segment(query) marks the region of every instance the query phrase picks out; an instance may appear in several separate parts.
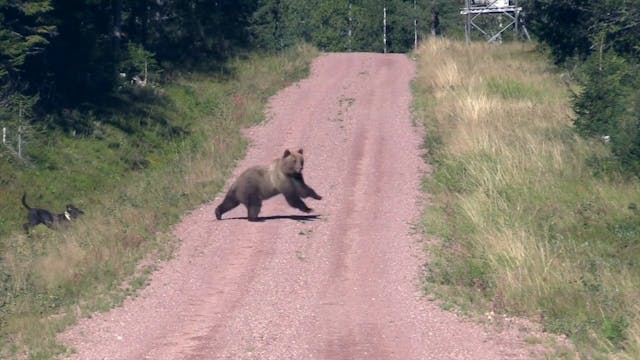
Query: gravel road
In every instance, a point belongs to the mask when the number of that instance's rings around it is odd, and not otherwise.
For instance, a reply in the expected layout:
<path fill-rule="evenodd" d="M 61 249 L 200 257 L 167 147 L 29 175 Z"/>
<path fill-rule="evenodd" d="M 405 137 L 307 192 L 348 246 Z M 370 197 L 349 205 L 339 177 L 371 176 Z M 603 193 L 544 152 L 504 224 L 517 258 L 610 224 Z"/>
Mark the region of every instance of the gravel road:
<path fill-rule="evenodd" d="M 286 88 L 271 99 L 266 124 L 245 130 L 252 144 L 245 159 L 240 162 L 234 176 L 251 165 L 269 163 L 287 148 L 305 148 L 305 179 L 324 199 L 306 201 L 314 210 L 312 217 L 288 206 L 281 196 L 265 201 L 261 214 L 267 221 L 249 224 L 244 206 L 225 214 L 223 221 L 215 221 L 214 209 L 224 194 L 188 214 L 174 230 L 181 242 L 175 258 L 162 265 L 139 295 L 126 301 L 122 307 L 84 319 L 60 336 L 61 341 L 76 350 L 73 359 L 487 359 L 529 359 L 529 350 L 517 331 L 498 332 L 470 322 L 442 309 L 425 299 L 420 288 L 420 269 L 426 260 L 418 234 L 412 229 L 421 214 L 420 178 L 428 169 L 421 157 L 422 130 L 412 125 L 410 83 L 415 74 L 415 63 L 400 54 L 340 53 L 322 55 L 314 60 L 310 77 Z"/>

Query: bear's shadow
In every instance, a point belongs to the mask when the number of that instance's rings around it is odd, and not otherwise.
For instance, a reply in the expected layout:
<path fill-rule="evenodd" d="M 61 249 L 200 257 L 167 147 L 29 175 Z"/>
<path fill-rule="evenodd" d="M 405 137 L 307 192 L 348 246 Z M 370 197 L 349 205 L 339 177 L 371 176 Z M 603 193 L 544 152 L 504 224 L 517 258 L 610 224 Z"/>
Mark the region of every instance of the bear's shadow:
<path fill-rule="evenodd" d="M 263 216 L 258 218 L 256 222 L 261 222 L 277 220 L 291 220 L 304 222 L 305 221 L 314 221 L 320 218 L 320 215 L 276 215 L 272 216 Z M 229 218 L 225 218 L 220 220 L 247 220 L 247 217 L 231 217 Z"/>

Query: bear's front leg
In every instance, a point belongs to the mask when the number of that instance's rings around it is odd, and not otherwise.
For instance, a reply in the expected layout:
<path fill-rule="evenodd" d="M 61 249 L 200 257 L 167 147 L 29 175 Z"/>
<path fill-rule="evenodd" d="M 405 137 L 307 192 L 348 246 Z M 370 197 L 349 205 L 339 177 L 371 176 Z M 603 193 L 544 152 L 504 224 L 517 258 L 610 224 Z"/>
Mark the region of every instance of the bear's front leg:
<path fill-rule="evenodd" d="M 310 187 L 305 183 L 302 173 L 300 173 L 293 176 L 292 177 L 295 188 L 298 195 L 302 198 L 312 197 L 313 199 L 320 200 L 323 198 L 319 195 Z"/>
<path fill-rule="evenodd" d="M 322 200 L 322 197 L 315 192 L 312 188 L 308 187 L 307 187 L 309 192 L 309 196 L 316 200 Z"/>
<path fill-rule="evenodd" d="M 312 211 L 312 209 L 307 206 L 297 194 L 291 193 L 285 193 L 284 195 L 289 205 L 302 211 L 306 213 L 308 213 Z"/>

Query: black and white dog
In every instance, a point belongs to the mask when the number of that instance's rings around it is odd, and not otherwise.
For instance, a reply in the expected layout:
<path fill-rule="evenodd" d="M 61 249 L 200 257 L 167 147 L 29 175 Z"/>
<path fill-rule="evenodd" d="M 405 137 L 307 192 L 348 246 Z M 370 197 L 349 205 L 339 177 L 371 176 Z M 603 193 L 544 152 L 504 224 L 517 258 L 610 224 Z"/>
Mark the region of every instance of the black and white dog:
<path fill-rule="evenodd" d="M 63 223 L 67 223 L 77 218 L 84 213 L 83 211 L 71 204 L 67 205 L 63 214 L 54 214 L 47 210 L 38 208 L 31 208 L 26 202 L 26 193 L 24 193 L 22 197 L 22 203 L 28 210 L 28 222 L 23 225 L 25 232 L 29 235 L 29 228 L 34 227 L 39 224 L 43 224 L 52 229 Z"/>

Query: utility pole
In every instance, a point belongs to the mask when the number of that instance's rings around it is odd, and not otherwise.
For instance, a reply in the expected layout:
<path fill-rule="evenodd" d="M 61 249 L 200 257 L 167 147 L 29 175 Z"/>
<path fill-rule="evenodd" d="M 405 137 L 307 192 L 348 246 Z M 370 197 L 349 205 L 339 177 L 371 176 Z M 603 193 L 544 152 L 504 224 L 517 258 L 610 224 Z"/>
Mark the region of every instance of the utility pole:
<path fill-rule="evenodd" d="M 469 11 L 470 7 L 470 5 L 469 0 L 465 0 L 465 7 L 466 11 L 463 15 L 465 16 L 465 35 L 466 45 L 470 45 L 471 38 L 470 40 L 471 33 L 470 35 L 471 29 L 471 16 Z"/>
<path fill-rule="evenodd" d="M 386 55 L 387 51 L 387 43 L 386 24 L 386 3 L 383 8 L 383 36 L 384 52 Z"/>
<path fill-rule="evenodd" d="M 352 5 L 350 1 L 349 2 L 349 14 L 348 21 L 349 19 L 348 38 L 348 51 L 351 52 L 352 50 Z"/>

